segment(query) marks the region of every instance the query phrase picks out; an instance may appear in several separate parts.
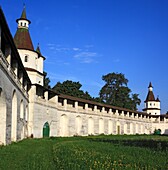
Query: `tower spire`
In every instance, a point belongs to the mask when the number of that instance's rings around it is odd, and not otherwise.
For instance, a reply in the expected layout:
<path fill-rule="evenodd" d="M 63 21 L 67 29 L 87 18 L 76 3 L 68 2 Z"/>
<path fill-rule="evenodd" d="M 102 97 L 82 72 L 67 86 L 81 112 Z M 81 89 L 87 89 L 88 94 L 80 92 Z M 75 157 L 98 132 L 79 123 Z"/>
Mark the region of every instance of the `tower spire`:
<path fill-rule="evenodd" d="M 22 19 L 27 19 L 26 14 L 26 8 L 25 3 L 23 9 L 21 16 Z"/>
<path fill-rule="evenodd" d="M 148 92 L 145 102 L 151 101 L 155 101 L 155 98 L 153 92 L 153 87 L 151 82 L 150 81 L 148 88 Z"/>

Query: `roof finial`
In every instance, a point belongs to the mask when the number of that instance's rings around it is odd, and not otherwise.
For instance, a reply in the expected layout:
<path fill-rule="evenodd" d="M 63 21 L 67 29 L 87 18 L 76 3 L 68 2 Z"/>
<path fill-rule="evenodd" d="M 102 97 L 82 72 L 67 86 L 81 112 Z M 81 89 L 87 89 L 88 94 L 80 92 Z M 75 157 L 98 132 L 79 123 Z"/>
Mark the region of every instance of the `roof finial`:
<path fill-rule="evenodd" d="M 40 47 L 39 43 L 38 43 L 36 51 L 41 55 Z"/>
<path fill-rule="evenodd" d="M 159 95 L 157 95 L 157 97 L 156 101 L 160 102 L 159 97 Z"/>
<path fill-rule="evenodd" d="M 151 81 L 149 84 L 149 88 L 152 87 L 153 87 Z"/>
<path fill-rule="evenodd" d="M 26 6 L 24 2 L 23 4 L 23 10 L 21 16 L 22 19 L 27 19 L 26 14 Z"/>

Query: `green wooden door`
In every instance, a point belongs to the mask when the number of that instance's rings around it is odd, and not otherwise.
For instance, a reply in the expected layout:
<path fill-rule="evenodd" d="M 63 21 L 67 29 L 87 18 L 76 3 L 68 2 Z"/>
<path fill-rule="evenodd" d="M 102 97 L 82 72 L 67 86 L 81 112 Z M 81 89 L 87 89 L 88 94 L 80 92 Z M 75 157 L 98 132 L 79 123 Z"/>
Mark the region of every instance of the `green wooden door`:
<path fill-rule="evenodd" d="M 43 137 L 49 137 L 50 129 L 48 122 L 46 122 L 43 127 Z"/>
<path fill-rule="evenodd" d="M 118 124 L 117 129 L 117 134 L 120 134 L 120 126 Z"/>

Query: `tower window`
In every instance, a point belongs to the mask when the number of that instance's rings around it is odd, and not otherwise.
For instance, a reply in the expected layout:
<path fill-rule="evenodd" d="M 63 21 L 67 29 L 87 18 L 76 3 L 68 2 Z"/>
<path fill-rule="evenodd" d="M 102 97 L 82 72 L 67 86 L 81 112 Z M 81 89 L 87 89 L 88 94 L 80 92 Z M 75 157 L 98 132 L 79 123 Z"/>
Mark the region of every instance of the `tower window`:
<path fill-rule="evenodd" d="M 26 54 L 24 61 L 27 62 L 28 62 L 28 56 Z"/>
<path fill-rule="evenodd" d="M 26 23 L 24 23 L 25 28 L 26 27 Z"/>
<path fill-rule="evenodd" d="M 22 27 L 22 23 L 21 21 L 21 25 Z"/>

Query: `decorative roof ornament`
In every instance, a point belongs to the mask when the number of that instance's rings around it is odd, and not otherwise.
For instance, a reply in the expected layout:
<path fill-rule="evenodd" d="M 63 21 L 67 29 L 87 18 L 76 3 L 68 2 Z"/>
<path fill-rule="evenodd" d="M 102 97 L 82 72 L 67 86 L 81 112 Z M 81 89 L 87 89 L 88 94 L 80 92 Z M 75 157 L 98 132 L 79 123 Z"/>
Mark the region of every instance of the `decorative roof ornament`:
<path fill-rule="evenodd" d="M 24 3 L 24 6 L 21 16 L 22 19 L 27 19 L 26 14 L 26 7 Z"/>
<path fill-rule="evenodd" d="M 153 89 L 152 83 L 150 81 L 148 88 L 152 87 Z"/>
<path fill-rule="evenodd" d="M 39 42 L 36 49 L 36 53 L 37 52 L 41 55 L 40 47 Z"/>
<path fill-rule="evenodd" d="M 159 98 L 159 94 L 156 99 L 157 102 L 160 102 Z"/>

